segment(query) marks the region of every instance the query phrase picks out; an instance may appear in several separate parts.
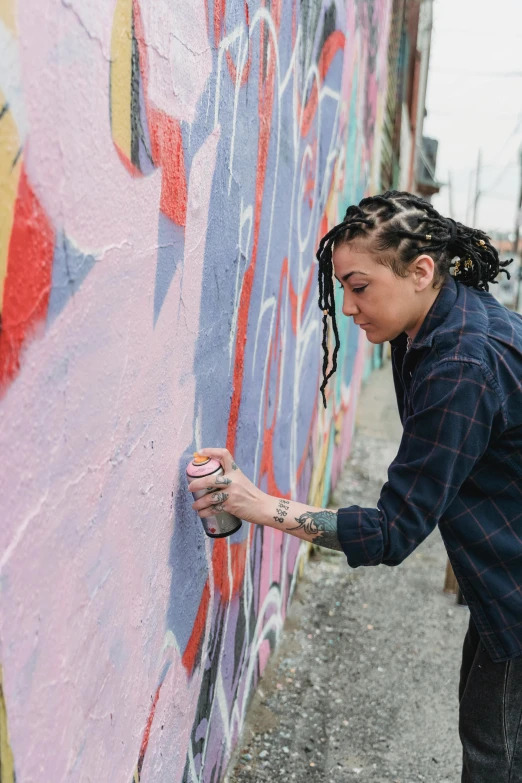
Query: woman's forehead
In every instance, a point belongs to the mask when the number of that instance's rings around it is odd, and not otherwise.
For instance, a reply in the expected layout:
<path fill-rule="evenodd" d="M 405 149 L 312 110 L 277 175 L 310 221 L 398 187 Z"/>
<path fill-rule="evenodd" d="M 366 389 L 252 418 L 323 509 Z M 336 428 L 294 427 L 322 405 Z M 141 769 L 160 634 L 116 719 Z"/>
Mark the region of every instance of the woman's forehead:
<path fill-rule="evenodd" d="M 373 256 L 369 251 L 369 248 L 361 243 L 354 242 L 349 244 L 345 243 L 334 249 L 333 254 L 333 261 L 335 266 L 341 268 L 346 271 L 351 271 L 357 269 L 367 272 L 373 271 L 378 264 Z"/>

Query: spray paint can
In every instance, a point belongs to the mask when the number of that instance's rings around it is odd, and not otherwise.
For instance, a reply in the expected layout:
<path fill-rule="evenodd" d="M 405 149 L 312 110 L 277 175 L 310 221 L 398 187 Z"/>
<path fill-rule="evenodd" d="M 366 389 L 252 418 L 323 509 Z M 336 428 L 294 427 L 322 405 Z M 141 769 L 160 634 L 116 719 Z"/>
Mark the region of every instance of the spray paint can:
<path fill-rule="evenodd" d="M 226 537 L 233 534 L 240 528 L 242 523 L 239 518 L 225 511 L 201 519 L 205 532 L 209 537 L 216 538 Z M 211 458 L 200 456 L 196 453 L 193 460 L 189 463 L 186 469 L 187 480 L 189 484 L 193 479 L 206 477 L 213 480 L 218 476 L 223 474 L 223 468 L 218 460 Z M 195 501 L 207 494 L 220 491 L 220 487 L 211 490 L 205 489 L 192 493 Z M 223 486 L 223 490 L 226 490 L 226 486 Z"/>

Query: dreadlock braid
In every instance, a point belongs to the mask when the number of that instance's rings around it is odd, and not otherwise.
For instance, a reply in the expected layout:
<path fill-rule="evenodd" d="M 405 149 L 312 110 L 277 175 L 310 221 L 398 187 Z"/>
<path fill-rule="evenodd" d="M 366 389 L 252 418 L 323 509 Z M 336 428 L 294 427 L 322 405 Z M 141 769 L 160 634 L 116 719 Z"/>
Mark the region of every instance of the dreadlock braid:
<path fill-rule="evenodd" d="M 337 370 L 337 357 L 340 345 L 340 341 L 335 313 L 335 297 L 332 252 L 334 243 L 341 235 L 347 232 L 355 234 L 364 230 L 364 225 L 374 229 L 374 220 L 366 217 L 362 209 L 356 206 L 350 206 L 346 212 L 343 222 L 335 227 L 320 240 L 317 256 L 319 264 L 319 273 L 318 277 L 319 287 L 318 305 L 323 312 L 323 336 L 322 340 L 323 354 L 323 380 L 320 390 L 322 395 L 324 407 L 327 407 L 325 391 L 329 379 Z M 332 358 L 332 368 L 328 371 L 329 356 L 328 341 L 328 316 L 331 316 L 335 342 Z"/>
<path fill-rule="evenodd" d="M 499 273 L 511 274 L 504 268 L 513 260 L 501 261 L 487 234 L 441 216 L 433 206 L 422 198 L 406 192 L 388 191 L 383 194 L 365 198 L 357 205 L 350 206 L 346 211 L 343 221 L 330 230 L 320 241 L 317 253 L 319 286 L 318 306 L 323 312 L 323 381 L 320 389 L 325 409 L 327 405 L 325 391 L 329 379 L 337 370 L 337 359 L 340 343 L 335 311 L 333 264 L 333 248 L 362 237 L 371 237 L 380 263 L 388 265 L 397 276 L 407 277 L 409 264 L 422 253 L 429 253 L 435 262 L 435 285 L 439 285 L 451 269 L 457 281 L 475 289 L 489 291 L 489 283 L 496 283 Z M 329 371 L 328 316 L 332 319 L 334 342 L 332 365 Z"/>

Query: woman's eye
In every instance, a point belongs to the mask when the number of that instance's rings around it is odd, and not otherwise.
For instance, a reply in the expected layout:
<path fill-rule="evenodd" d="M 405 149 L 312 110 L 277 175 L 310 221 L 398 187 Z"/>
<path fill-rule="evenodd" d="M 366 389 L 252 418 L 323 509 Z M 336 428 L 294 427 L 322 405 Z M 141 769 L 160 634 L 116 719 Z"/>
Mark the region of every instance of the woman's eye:
<path fill-rule="evenodd" d="M 354 293 L 362 293 L 367 287 L 368 286 L 365 286 L 361 287 L 352 289 Z"/>

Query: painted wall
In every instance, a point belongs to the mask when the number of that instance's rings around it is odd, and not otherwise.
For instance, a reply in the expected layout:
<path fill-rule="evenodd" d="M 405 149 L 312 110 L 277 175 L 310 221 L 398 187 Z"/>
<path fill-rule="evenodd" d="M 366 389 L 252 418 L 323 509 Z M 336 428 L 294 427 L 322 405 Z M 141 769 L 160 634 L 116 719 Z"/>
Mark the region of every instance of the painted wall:
<path fill-rule="evenodd" d="M 191 507 L 183 472 L 190 453 L 202 445 L 227 445 L 244 471 L 270 493 L 324 503 L 350 447 L 355 403 L 365 358 L 359 330 L 345 326 L 340 369 L 330 388 L 328 411 L 319 408 L 320 328 L 314 255 L 318 238 L 347 206 L 379 183 L 379 128 L 383 111 L 389 0 L 294 1 L 180 0 L 0 0 L 0 385 L 0 782 L 39 781 L 219 781 L 241 729 L 248 701 L 281 630 L 302 555 L 297 539 L 246 524 L 230 539 L 209 541 Z"/>

